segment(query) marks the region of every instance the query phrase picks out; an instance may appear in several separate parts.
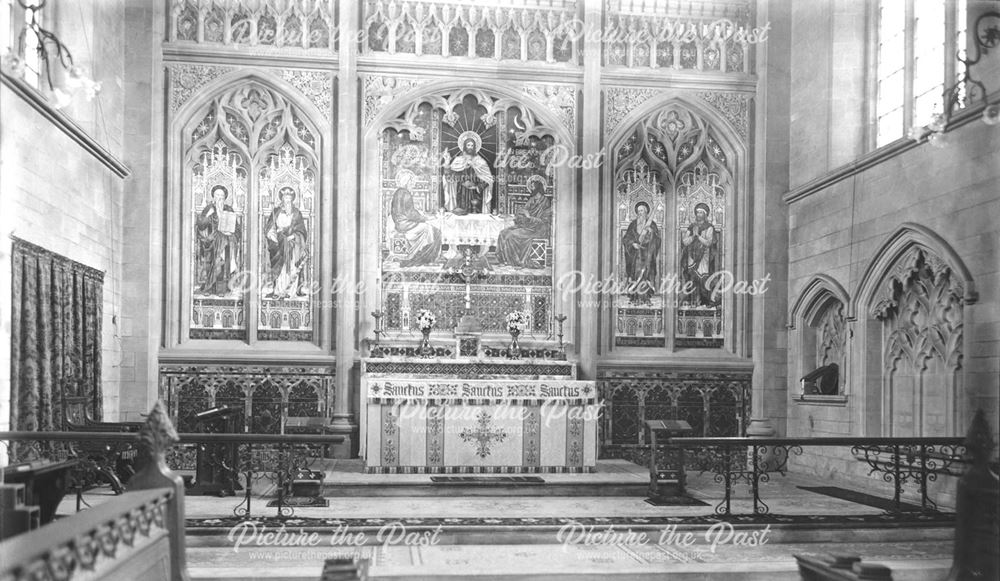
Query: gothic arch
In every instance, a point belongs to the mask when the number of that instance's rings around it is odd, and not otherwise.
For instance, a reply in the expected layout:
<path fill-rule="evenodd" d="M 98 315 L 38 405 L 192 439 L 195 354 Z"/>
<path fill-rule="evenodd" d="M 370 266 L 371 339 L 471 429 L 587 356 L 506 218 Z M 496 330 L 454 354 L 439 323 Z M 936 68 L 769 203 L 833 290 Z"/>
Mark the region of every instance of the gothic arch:
<path fill-rule="evenodd" d="M 468 90 L 492 93 L 499 98 L 522 104 L 540 121 L 539 125 L 545 127 L 554 134 L 558 142 L 569 148 L 571 154 L 576 152 L 576 136 L 571 134 L 555 114 L 531 96 L 502 84 L 486 82 L 480 82 L 472 86 L 466 81 L 446 80 L 422 84 L 418 84 L 399 94 L 390 103 L 377 113 L 364 130 L 363 138 L 366 143 L 370 140 L 376 139 L 392 120 L 398 117 L 413 105 L 423 100 Z"/>
<path fill-rule="evenodd" d="M 801 319 L 809 325 L 810 315 L 814 315 L 817 308 L 821 306 L 832 298 L 837 300 L 846 307 L 849 303 L 849 296 L 841 284 L 831 276 L 824 274 L 817 274 L 811 278 L 799 294 L 789 313 L 787 327 L 794 330 Z"/>
<path fill-rule="evenodd" d="M 614 232 L 613 238 L 600 241 L 605 250 L 602 262 L 603 276 L 622 276 L 617 262 L 623 259 L 615 237 L 621 237 L 623 205 L 619 202 L 618 185 L 636 164 L 647 167 L 650 175 L 655 174 L 667 201 L 666 207 L 654 221 L 664 225 L 662 274 L 679 272 L 680 258 L 674 256 L 681 248 L 668 241 L 678 235 L 677 224 L 694 220 L 695 196 L 688 205 L 679 193 L 686 187 L 681 178 L 690 173 L 718 174 L 718 185 L 729 190 L 722 204 L 709 203 L 726 223 L 719 248 L 722 256 L 713 271 L 730 270 L 737 280 L 749 280 L 750 264 L 751 190 L 749 184 L 749 152 L 746 144 L 732 124 L 707 102 L 684 91 L 669 91 L 636 107 L 618 123 L 607 139 L 607 169 L 603 172 L 602 205 L 606 232 Z M 749 330 L 745 322 L 750 303 L 743 295 L 731 296 L 727 293 L 720 298 L 716 315 L 704 314 L 679 308 L 667 309 L 662 316 L 663 340 L 637 342 L 629 337 L 621 338 L 615 328 L 622 326 L 622 315 L 661 317 L 653 312 L 643 314 L 632 308 L 624 312 L 616 306 L 606 310 L 604 341 L 610 351 L 617 349 L 628 358 L 633 347 L 665 347 L 669 351 L 691 347 L 720 348 L 746 356 Z M 644 141 L 651 138 L 663 145 L 664 153 L 658 160 Z M 683 148 L 692 142 L 694 154 Z M 658 309 L 654 298 L 653 310 Z"/>
<path fill-rule="evenodd" d="M 956 251 L 942 238 L 930 229 L 919 224 L 907 222 L 901 225 L 880 247 L 873 256 L 860 280 L 858 287 L 848 307 L 848 321 L 859 319 L 859 309 L 874 309 L 880 301 L 878 294 L 886 285 L 887 279 L 895 275 L 894 268 L 900 260 L 914 247 L 926 249 L 930 255 L 941 261 L 940 267 L 947 267 L 956 278 L 954 284 L 958 285 L 958 291 L 966 305 L 974 304 L 978 299 L 972 275 Z"/>
<path fill-rule="evenodd" d="M 976 302 L 977 296 L 971 274 L 954 249 L 930 229 L 914 223 L 905 223 L 886 239 L 869 263 L 849 304 L 848 320 L 855 321 L 857 336 L 851 348 L 852 359 L 859 362 L 851 376 L 865 391 L 857 420 L 865 426 L 868 435 L 899 436 L 949 436 L 958 434 L 970 405 L 966 382 L 964 329 L 970 312 L 963 307 Z"/>
<path fill-rule="evenodd" d="M 310 129 L 316 134 L 325 147 L 330 140 L 325 139 L 322 128 L 328 125 L 321 111 L 297 88 L 280 77 L 261 69 L 244 68 L 225 73 L 204 85 L 172 115 L 168 134 L 171 141 L 177 136 L 180 129 L 188 126 L 203 108 L 224 93 L 243 83 L 256 82 L 278 92 L 296 107 L 303 112 Z"/>
<path fill-rule="evenodd" d="M 268 173 L 268 192 L 286 184 L 297 190 L 295 201 L 307 223 L 303 253 L 309 257 L 308 280 L 296 276 L 291 283 L 310 296 L 299 283 L 326 288 L 333 272 L 332 239 L 329 235 L 333 213 L 332 178 L 335 140 L 329 136 L 329 123 L 316 105 L 296 87 L 272 73 L 259 69 L 241 69 L 226 73 L 197 88 L 191 98 L 169 116 L 167 135 L 166 207 L 168 211 L 165 256 L 169 283 L 163 288 L 168 310 L 165 325 L 168 347 L 177 347 L 192 339 L 221 339 L 227 341 L 308 341 L 319 345 L 332 317 L 313 300 L 296 312 L 281 312 L 282 329 L 257 327 L 260 320 L 274 324 L 274 313 L 260 314 L 265 295 L 279 296 L 277 291 L 258 285 L 246 293 L 248 303 L 237 301 L 231 313 L 222 312 L 220 333 L 207 334 L 193 331 L 198 324 L 197 302 L 188 290 L 197 284 L 199 268 L 188 263 L 196 244 L 189 239 L 198 217 L 190 215 L 193 178 L 188 174 L 197 150 L 214 155 L 214 146 L 207 142 L 216 134 L 225 150 L 238 151 L 239 145 L 220 121 L 224 113 L 223 101 L 234 98 L 242 90 L 258 90 L 273 105 L 289 112 L 276 115 L 265 109 L 259 127 L 252 123 L 244 152 L 248 165 L 244 168 L 246 184 L 264 178 L 256 174 L 273 156 L 280 167 Z M 266 219 L 276 201 L 273 195 L 239 211 L 237 237 L 242 236 L 240 254 L 257 253 Z M 251 275 L 240 277 L 249 282 L 266 268 L 262 259 L 243 260 L 235 269 Z M 287 170 L 296 164 L 297 156 L 303 156 L 310 169 L 300 177 L 309 181 L 297 183 Z M 198 133 L 202 124 L 213 128 L 206 133 Z M 234 324 L 242 331 L 221 332 Z M 256 185 L 242 193 L 258 192 Z M 308 190 L 309 208 L 304 207 Z"/>
<path fill-rule="evenodd" d="M 467 121 L 447 118 L 470 97 L 495 121 L 513 107 L 518 111 L 520 127 L 515 128 L 519 136 L 560 146 L 567 155 L 576 155 L 576 139 L 559 115 L 517 87 L 513 88 L 495 83 L 447 80 L 410 85 L 382 105 L 374 101 L 367 103 L 377 111 L 363 114 L 367 119 L 361 135 L 362 146 L 360 196 L 359 263 L 360 278 L 368 291 L 360 299 L 365 311 L 383 307 L 388 314 L 385 319 L 386 328 L 399 329 L 406 326 L 411 308 L 427 308 L 450 317 L 453 310 L 446 293 L 424 306 L 424 297 L 405 291 L 403 300 L 387 286 L 401 277 L 411 284 L 411 272 L 384 271 L 387 263 L 409 255 L 413 248 L 393 227 L 384 203 L 392 198 L 391 179 L 384 179 L 380 162 L 387 146 L 382 138 L 389 129 L 406 143 L 404 150 L 416 145 L 436 154 L 447 152 L 446 131 L 440 131 L 440 141 L 431 140 L 432 130 L 424 125 L 428 118 L 417 120 L 422 109 L 444 112 L 439 120 L 457 130 Z M 539 241 L 532 242 L 531 262 L 543 264 L 550 282 L 542 285 L 535 276 L 517 309 L 544 303 L 532 317 L 533 325 L 545 318 L 545 325 L 551 326 L 552 316 L 560 311 L 572 316 L 573 305 L 551 290 L 558 269 L 570 270 L 574 261 L 576 241 L 567 239 L 572 235 L 572 217 L 575 213 L 575 169 L 558 163 L 551 173 L 545 172 L 545 189 L 552 202 L 551 231 Z M 447 208 L 448 197 L 439 205 L 431 201 L 445 181 L 432 181 L 429 174 L 412 188 L 419 207 L 428 204 L 441 209 Z M 493 203 L 495 212 L 512 214 L 513 206 L 503 203 L 523 194 L 509 181 L 501 182 L 495 167 L 497 181 Z M 511 310 L 507 296 L 501 296 L 481 319 L 487 333 L 495 332 L 495 309 Z M 441 253 L 429 262 L 418 264 L 408 258 L 401 268 L 428 267 L 435 260 L 450 259 L 441 245 Z M 501 148 L 497 146 L 495 157 L 485 157 L 491 163 L 499 162 Z M 359 335 L 367 333 L 368 320 L 360 322 Z M 546 285 L 549 289 L 543 301 L 539 294 Z M 538 338 L 543 337 L 541 329 L 532 327 Z M 455 246 L 442 239 L 450 253 Z M 508 184 L 503 195 L 499 188 L 501 183 Z M 519 141 L 517 147 L 535 147 Z M 380 98 L 374 93 L 365 100 Z M 517 148 L 503 147 L 509 153 Z M 404 307 L 396 308 L 401 299 Z M 485 140 L 479 146 L 485 151 Z"/>
<path fill-rule="evenodd" d="M 608 137 L 609 151 L 617 151 L 624 141 L 632 134 L 639 123 L 653 113 L 673 103 L 677 103 L 701 116 L 717 129 L 722 139 L 721 145 L 727 157 L 741 164 L 746 163 L 748 150 L 748 146 L 740 136 L 739 132 L 732 123 L 704 100 L 691 97 L 689 93 L 674 90 L 665 92 L 659 96 L 643 103 L 625 116 Z"/>

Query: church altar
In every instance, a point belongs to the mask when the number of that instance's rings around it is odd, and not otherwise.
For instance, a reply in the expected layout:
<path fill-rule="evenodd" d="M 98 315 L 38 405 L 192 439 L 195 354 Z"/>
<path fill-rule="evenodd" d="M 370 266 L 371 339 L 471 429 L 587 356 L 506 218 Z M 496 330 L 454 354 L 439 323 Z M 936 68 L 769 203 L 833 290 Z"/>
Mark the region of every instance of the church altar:
<path fill-rule="evenodd" d="M 526 472 L 590 472 L 596 466 L 598 438 L 597 423 L 600 407 L 595 382 L 575 380 L 575 367 L 564 362 L 538 360 L 494 361 L 479 358 L 462 360 L 444 359 L 381 358 L 364 360 L 361 382 L 361 453 L 368 473 L 503 473 Z M 409 367 L 418 373 L 378 373 L 388 363 L 393 371 Z M 469 379 L 473 369 L 479 372 Z M 572 374 L 564 375 L 568 367 Z"/>

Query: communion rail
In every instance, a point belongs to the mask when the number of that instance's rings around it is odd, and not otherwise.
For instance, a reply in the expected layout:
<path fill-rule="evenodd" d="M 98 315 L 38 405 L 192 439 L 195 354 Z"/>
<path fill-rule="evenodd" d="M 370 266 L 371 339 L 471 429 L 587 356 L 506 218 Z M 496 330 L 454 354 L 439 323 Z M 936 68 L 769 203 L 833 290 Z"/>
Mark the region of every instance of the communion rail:
<path fill-rule="evenodd" d="M 318 460 L 324 457 L 327 446 L 343 442 L 344 437 L 339 435 L 282 435 L 181 433 L 179 442 L 166 452 L 167 466 L 183 475 L 192 473 L 209 474 L 218 496 L 237 496 L 239 502 L 233 509 L 234 515 L 251 517 L 254 484 L 274 485 L 276 496 L 267 505 L 277 508 L 277 517 L 294 516 L 294 507 L 289 505 L 293 484 L 301 480 L 322 480 L 321 470 L 315 470 Z M 137 434 L 116 432 L 11 431 L 0 433 L 0 447 L 6 447 L 9 464 L 16 464 L 41 460 L 78 459 L 70 472 L 71 489 L 76 489 L 78 511 L 81 507 L 83 490 L 103 482 L 113 483 L 107 475 L 110 471 L 124 478 L 124 464 L 136 458 Z M 206 484 L 195 481 L 195 487 Z"/>
<path fill-rule="evenodd" d="M 770 481 L 771 474 L 778 473 L 784 475 L 787 471 L 790 456 L 800 456 L 807 447 L 828 447 L 849 449 L 854 459 L 867 464 L 869 476 L 876 473 L 886 482 L 892 484 L 894 491 L 890 513 L 905 512 L 902 496 L 905 483 L 915 484 L 920 492 L 920 512 L 936 511 L 938 507 L 928 494 L 929 483 L 943 476 L 960 477 L 966 468 L 965 437 L 917 438 L 862 438 L 856 437 L 784 438 L 723 437 L 705 438 L 675 437 L 662 440 L 652 449 L 650 461 L 650 492 L 653 497 L 664 496 L 667 483 L 678 485 L 679 493 L 683 494 L 687 470 L 714 473 L 714 482 L 724 485 L 724 497 L 714 508 L 719 515 L 732 515 L 733 488 L 740 484 L 746 484 L 752 493 L 753 514 L 767 514 L 770 509 L 761 497 L 761 485 Z"/>

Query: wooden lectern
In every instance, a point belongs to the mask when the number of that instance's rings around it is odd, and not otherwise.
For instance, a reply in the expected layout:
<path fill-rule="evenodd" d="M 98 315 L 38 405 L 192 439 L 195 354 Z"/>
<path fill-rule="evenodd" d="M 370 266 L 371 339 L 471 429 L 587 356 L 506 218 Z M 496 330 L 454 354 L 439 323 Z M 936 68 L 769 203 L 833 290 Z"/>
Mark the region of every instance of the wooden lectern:
<path fill-rule="evenodd" d="M 217 444 L 199 443 L 197 451 L 196 471 L 194 484 L 186 490 L 186 495 L 207 495 L 230 496 L 235 494 L 235 490 L 239 488 L 237 481 L 239 469 L 238 447 L 236 443 L 221 443 Z M 235 433 L 236 422 L 243 409 L 223 405 L 196 413 L 196 430 L 200 433 L 212 434 Z"/>

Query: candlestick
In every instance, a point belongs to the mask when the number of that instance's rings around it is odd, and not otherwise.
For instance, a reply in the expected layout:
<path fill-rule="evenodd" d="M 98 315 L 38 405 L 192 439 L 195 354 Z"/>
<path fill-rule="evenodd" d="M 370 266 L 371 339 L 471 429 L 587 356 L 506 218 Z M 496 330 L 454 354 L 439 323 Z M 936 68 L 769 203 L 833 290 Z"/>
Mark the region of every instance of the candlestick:
<path fill-rule="evenodd" d="M 558 333 L 559 343 L 559 350 L 564 352 L 563 333 L 563 325 L 564 321 L 568 318 L 565 314 L 560 313 L 555 316 L 557 322 L 559 327 Z"/>

